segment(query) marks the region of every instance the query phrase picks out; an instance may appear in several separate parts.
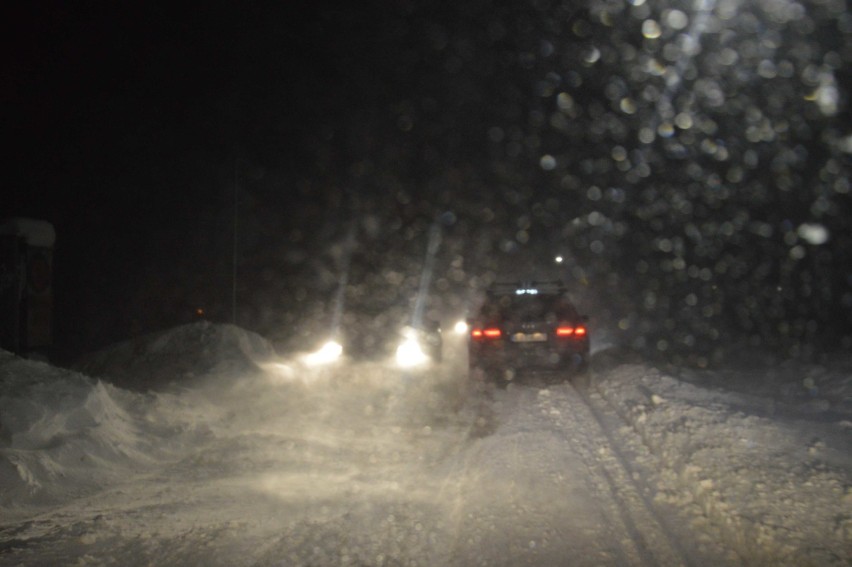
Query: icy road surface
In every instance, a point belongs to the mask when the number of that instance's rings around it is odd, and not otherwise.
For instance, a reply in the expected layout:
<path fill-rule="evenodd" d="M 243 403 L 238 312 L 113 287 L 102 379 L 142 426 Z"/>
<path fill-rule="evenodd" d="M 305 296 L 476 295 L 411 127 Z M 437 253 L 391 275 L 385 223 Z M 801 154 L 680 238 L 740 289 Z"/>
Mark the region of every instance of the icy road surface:
<path fill-rule="evenodd" d="M 0 565 L 763 565 L 847 565 L 850 558 L 849 422 L 823 411 L 814 430 L 800 424 L 794 434 L 767 418 L 739 413 L 748 397 L 698 388 L 638 364 L 599 359 L 589 389 L 575 389 L 570 383 L 513 385 L 506 390 L 467 386 L 459 356 L 437 369 L 407 374 L 383 364 L 353 364 L 315 372 L 293 364 L 281 371 L 237 375 L 212 373 L 192 386 L 165 393 L 139 394 L 93 381 L 89 377 L 0 354 L 2 437 L 0 447 Z"/>

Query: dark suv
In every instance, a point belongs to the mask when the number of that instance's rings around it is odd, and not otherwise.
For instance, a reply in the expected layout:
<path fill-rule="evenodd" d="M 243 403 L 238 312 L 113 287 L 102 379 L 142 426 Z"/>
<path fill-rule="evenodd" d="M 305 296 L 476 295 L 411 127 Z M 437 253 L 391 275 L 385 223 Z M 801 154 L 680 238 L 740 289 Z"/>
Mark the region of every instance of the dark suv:
<path fill-rule="evenodd" d="M 572 371 L 581 373 L 586 369 L 589 352 L 589 333 L 586 323 L 589 317 L 579 314 L 570 300 L 564 284 L 551 282 L 526 284 L 498 284 L 489 289 L 484 303 L 476 316 L 469 320 L 469 366 L 472 377 L 501 384 L 515 379 L 518 371 L 527 369 L 555 371 L 562 375 Z"/>

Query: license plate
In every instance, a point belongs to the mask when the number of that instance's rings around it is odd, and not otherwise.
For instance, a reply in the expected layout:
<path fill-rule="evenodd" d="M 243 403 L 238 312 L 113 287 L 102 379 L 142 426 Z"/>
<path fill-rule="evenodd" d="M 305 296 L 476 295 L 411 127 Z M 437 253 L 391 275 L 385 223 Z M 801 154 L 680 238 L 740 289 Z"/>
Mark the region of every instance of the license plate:
<path fill-rule="evenodd" d="M 523 333 L 519 332 L 512 335 L 512 341 L 520 343 L 539 342 L 547 342 L 547 337 L 546 333 L 542 332 L 528 333 Z"/>

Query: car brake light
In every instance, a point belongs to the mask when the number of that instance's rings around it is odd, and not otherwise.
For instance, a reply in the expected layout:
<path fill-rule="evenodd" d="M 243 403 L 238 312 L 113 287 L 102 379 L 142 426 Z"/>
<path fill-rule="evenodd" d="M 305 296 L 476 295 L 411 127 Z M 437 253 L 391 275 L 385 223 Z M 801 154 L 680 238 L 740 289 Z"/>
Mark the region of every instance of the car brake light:
<path fill-rule="evenodd" d="M 582 337 L 586 336 L 587 332 L 586 328 L 582 326 L 575 327 L 567 326 L 556 327 L 555 333 L 557 337 Z"/>
<path fill-rule="evenodd" d="M 476 328 L 471 331 L 471 337 L 478 340 L 485 339 L 496 339 L 501 337 L 503 332 L 498 328 L 488 328 L 482 329 Z"/>

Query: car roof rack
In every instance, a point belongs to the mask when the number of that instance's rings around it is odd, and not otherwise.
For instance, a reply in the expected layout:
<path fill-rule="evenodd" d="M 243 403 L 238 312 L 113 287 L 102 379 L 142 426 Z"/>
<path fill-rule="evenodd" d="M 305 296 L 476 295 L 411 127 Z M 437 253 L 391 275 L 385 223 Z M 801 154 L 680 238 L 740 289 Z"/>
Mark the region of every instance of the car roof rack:
<path fill-rule="evenodd" d="M 490 295 L 527 295 L 550 294 L 557 294 L 567 292 L 567 286 L 561 280 L 551 280 L 549 281 L 527 281 L 505 282 L 495 282 L 489 288 L 487 293 Z"/>

